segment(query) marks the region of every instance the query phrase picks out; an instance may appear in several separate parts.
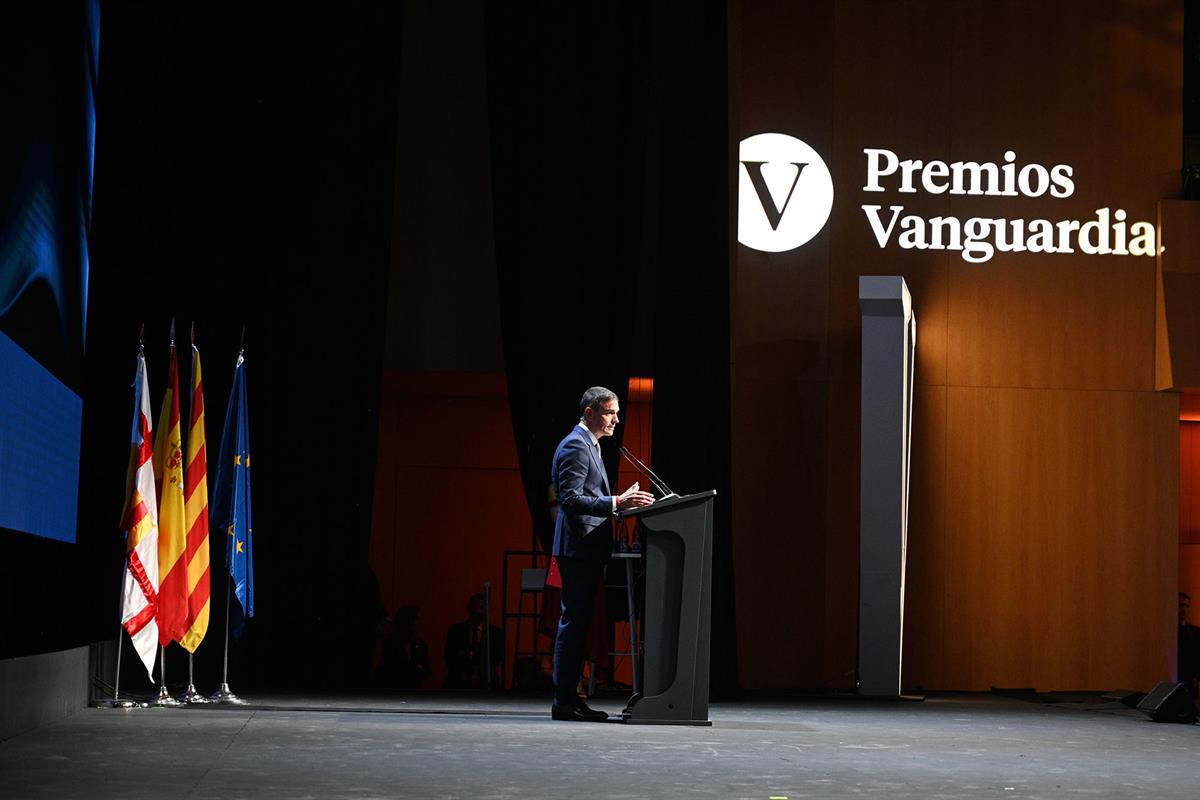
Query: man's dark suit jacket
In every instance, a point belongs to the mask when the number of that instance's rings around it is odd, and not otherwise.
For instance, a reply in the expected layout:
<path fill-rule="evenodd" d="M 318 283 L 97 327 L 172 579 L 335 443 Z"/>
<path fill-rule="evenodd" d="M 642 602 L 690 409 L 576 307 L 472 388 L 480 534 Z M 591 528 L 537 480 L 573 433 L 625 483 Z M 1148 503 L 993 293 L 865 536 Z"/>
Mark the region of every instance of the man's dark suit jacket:
<path fill-rule="evenodd" d="M 612 550 L 612 535 L 611 526 L 613 498 L 606 472 L 597 448 L 586 430 L 577 424 L 559 445 L 554 455 L 552 467 L 552 478 L 558 494 L 559 512 L 556 522 L 552 555 L 577 558 L 593 561 L 608 561 Z"/>

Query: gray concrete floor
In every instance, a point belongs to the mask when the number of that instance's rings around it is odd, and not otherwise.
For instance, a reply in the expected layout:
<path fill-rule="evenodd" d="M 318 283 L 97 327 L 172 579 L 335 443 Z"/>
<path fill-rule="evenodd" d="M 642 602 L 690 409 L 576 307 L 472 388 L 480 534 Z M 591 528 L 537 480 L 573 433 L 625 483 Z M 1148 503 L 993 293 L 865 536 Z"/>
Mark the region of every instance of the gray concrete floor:
<path fill-rule="evenodd" d="M 873 703 L 846 698 L 713 704 L 712 727 L 658 727 L 552 722 L 545 701 L 521 698 L 262 697 L 255 708 L 83 710 L 66 719 L 0 743 L 0 799 L 49 798 L 571 798 L 832 798 L 871 795 L 893 798 L 1031 797 L 1200 798 L 1200 726 L 1157 724 L 1119 705 L 1038 704 L 989 695 L 944 695 L 917 702 Z M 592 705 L 614 713 L 622 703 L 615 700 Z"/>

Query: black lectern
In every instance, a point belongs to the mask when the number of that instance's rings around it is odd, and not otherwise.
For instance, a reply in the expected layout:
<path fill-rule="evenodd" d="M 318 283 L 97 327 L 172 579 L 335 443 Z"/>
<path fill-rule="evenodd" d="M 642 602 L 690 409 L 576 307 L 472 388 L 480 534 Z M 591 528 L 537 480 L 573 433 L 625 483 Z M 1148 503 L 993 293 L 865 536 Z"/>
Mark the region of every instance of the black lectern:
<path fill-rule="evenodd" d="M 642 548 L 645 584 L 643 622 L 644 656 L 642 662 L 641 692 L 632 697 L 623 715 L 627 723 L 708 725 L 709 682 L 712 532 L 714 490 L 657 501 L 651 506 L 620 512 L 620 518 L 637 517 L 642 524 Z"/>

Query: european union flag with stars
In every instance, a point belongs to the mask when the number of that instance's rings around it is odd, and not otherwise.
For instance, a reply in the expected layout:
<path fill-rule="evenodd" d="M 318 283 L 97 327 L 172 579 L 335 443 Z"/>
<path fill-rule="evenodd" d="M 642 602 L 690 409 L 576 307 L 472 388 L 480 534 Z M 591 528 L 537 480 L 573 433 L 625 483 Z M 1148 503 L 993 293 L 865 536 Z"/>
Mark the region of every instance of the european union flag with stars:
<path fill-rule="evenodd" d="M 224 532 L 226 539 L 227 564 L 234 594 L 238 602 L 230 604 L 230 632 L 236 638 L 241 635 L 245 619 L 254 617 L 254 607 L 250 468 L 251 463 L 245 366 L 243 356 L 239 353 L 222 435 L 213 502 L 210 508 L 211 532 Z"/>

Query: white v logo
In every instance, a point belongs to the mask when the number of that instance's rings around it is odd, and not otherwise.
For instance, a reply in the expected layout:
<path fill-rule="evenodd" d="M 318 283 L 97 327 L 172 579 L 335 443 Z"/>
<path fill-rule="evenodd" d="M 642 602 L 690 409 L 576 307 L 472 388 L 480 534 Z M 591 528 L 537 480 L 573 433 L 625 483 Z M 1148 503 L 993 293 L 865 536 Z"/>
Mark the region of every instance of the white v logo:
<path fill-rule="evenodd" d="M 765 162 L 757 161 L 740 161 L 745 167 L 773 231 L 778 229 L 778 225 L 790 201 L 801 174 L 807 165 L 806 163 L 790 162 L 798 168 L 790 188 L 781 208 L 777 208 L 762 174 L 762 167 Z"/>

